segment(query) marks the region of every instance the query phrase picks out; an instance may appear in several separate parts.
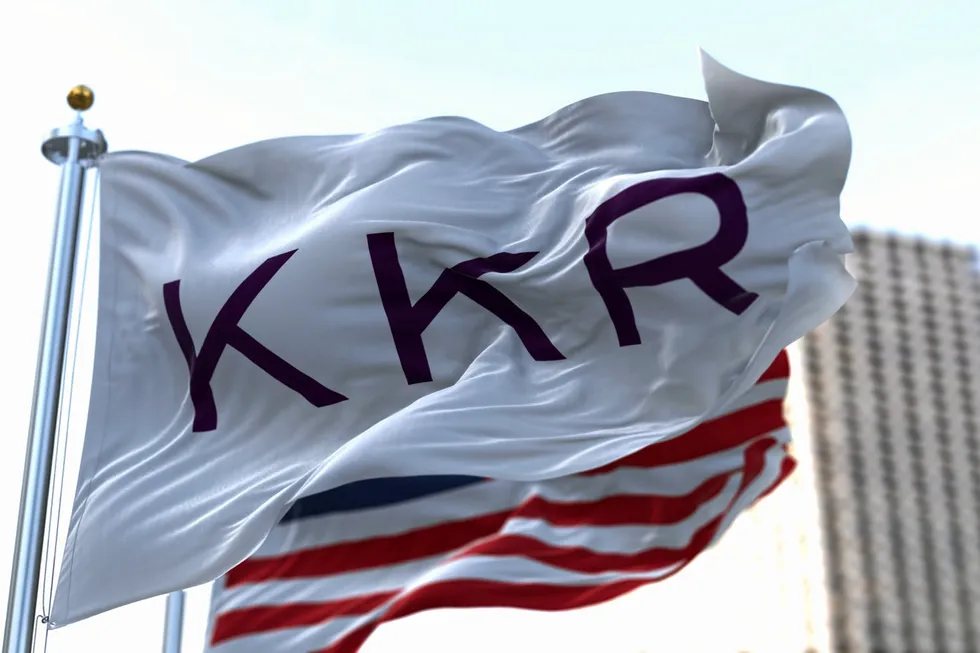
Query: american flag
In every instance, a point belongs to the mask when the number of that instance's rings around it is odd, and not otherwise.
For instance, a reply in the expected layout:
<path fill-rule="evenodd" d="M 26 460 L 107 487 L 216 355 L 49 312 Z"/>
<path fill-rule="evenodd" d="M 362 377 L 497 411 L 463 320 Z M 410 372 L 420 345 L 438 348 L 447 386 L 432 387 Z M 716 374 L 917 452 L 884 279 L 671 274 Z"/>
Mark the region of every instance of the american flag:
<path fill-rule="evenodd" d="M 209 636 L 211 653 L 355 653 L 380 624 L 427 609 L 471 607 L 507 607 L 550 611 L 574 609 L 603 602 L 679 572 L 726 531 L 736 516 L 774 489 L 791 473 L 796 463 L 788 452 L 789 434 L 782 410 L 790 373 L 785 350 L 750 391 L 721 414 L 680 437 L 654 444 L 612 464 L 585 473 L 534 483 L 515 483 L 464 476 L 380 478 L 350 484 L 297 501 L 257 552 L 215 583 Z"/>

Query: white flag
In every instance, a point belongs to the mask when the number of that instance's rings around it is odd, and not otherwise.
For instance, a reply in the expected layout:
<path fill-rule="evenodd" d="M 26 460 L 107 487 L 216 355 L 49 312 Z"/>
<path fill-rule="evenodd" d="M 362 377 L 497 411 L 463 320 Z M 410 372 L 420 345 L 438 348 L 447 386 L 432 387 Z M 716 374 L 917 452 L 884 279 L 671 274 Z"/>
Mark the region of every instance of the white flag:
<path fill-rule="evenodd" d="M 784 347 L 834 314 L 854 289 L 842 259 L 852 244 L 838 208 L 850 156 L 849 128 L 837 104 L 821 93 L 748 79 L 702 57 L 708 103 L 636 91 L 589 98 L 514 132 L 498 132 L 463 118 L 430 119 L 363 135 L 280 139 L 246 146 L 193 163 L 147 153 L 117 153 L 103 161 L 101 179 L 101 251 L 96 364 L 79 483 L 51 622 L 60 626 L 133 601 L 216 579 L 254 551 L 297 498 L 363 479 L 453 473 L 510 481 L 538 481 L 594 469 L 693 428 L 747 391 Z"/>

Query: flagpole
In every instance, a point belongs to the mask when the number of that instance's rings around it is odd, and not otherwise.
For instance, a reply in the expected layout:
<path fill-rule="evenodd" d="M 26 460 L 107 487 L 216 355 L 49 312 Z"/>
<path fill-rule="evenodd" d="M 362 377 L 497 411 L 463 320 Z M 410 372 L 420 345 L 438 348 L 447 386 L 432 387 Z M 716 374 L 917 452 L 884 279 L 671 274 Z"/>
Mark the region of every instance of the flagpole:
<path fill-rule="evenodd" d="M 170 593 L 167 597 L 164 630 L 163 653 L 180 653 L 182 646 L 182 639 L 185 602 L 185 591 L 177 591 Z"/>
<path fill-rule="evenodd" d="M 68 105 L 77 112 L 75 122 L 65 127 L 54 130 L 42 146 L 43 155 L 62 169 L 60 192 L 52 245 L 35 379 L 32 412 L 28 439 L 3 643 L 3 653 L 31 653 L 37 620 L 37 607 L 55 440 L 57 431 L 80 217 L 82 209 L 86 171 L 107 148 L 102 131 L 87 129 L 81 115 L 93 105 L 94 95 L 87 87 L 77 86 L 68 93 Z"/>

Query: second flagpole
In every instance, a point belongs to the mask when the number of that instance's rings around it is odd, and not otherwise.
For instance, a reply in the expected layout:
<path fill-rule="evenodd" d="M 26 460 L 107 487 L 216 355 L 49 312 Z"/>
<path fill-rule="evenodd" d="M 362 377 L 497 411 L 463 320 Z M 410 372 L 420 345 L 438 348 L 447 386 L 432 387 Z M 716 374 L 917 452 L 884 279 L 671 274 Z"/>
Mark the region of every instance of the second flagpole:
<path fill-rule="evenodd" d="M 167 596 L 163 640 L 163 653 L 180 653 L 182 648 L 182 640 L 186 595 L 184 591 L 177 591 L 171 593 Z"/>

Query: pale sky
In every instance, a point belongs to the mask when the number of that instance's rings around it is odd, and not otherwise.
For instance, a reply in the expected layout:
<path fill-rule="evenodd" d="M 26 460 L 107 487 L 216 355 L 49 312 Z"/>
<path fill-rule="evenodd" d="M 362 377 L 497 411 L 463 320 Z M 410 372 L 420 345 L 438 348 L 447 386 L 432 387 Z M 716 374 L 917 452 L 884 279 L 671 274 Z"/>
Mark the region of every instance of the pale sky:
<path fill-rule="evenodd" d="M 980 173 L 980 120 L 980 3 L 975 0 L 822 0 L 818 2 L 702 0 L 669 4 L 640 0 L 496 0 L 484 3 L 443 0 L 369 0 L 341 3 L 330 0 L 171 0 L 154 2 L 33 0 L 3 3 L 0 13 L 0 81 L 4 90 L 0 195 L 5 233 L 0 260 L 5 308 L 0 322 L 5 378 L 0 400 L 4 440 L 0 450 L 0 588 L 6 588 L 16 518 L 58 170 L 39 155 L 44 133 L 71 120 L 63 96 L 72 85 L 85 82 L 96 90 L 97 102 L 86 121 L 104 130 L 112 149 L 143 149 L 194 159 L 251 141 L 284 135 L 358 132 L 433 115 L 460 114 L 502 129 L 530 122 L 582 97 L 617 90 L 647 90 L 703 98 L 696 49 L 699 45 L 732 69 L 758 78 L 816 88 L 836 97 L 851 121 L 855 153 L 842 208 L 845 221 L 971 243 L 980 241 L 975 189 Z M 746 610 L 745 575 L 708 559 L 673 591 L 641 592 L 598 608 L 562 615 L 473 610 L 425 615 L 383 628 L 365 648 L 365 652 L 482 650 L 707 653 L 738 650 L 733 639 L 706 640 L 706 634 L 765 629 L 770 620 Z M 154 599 L 53 633 L 49 651 L 158 652 L 164 601 Z M 192 592 L 185 641 L 186 652 L 201 650 L 207 594 Z M 72 426 L 84 423 L 84 396 L 76 398 Z M 725 601 L 741 603 L 736 611 L 724 615 Z M 75 427 L 72 448 L 83 433 Z"/>

